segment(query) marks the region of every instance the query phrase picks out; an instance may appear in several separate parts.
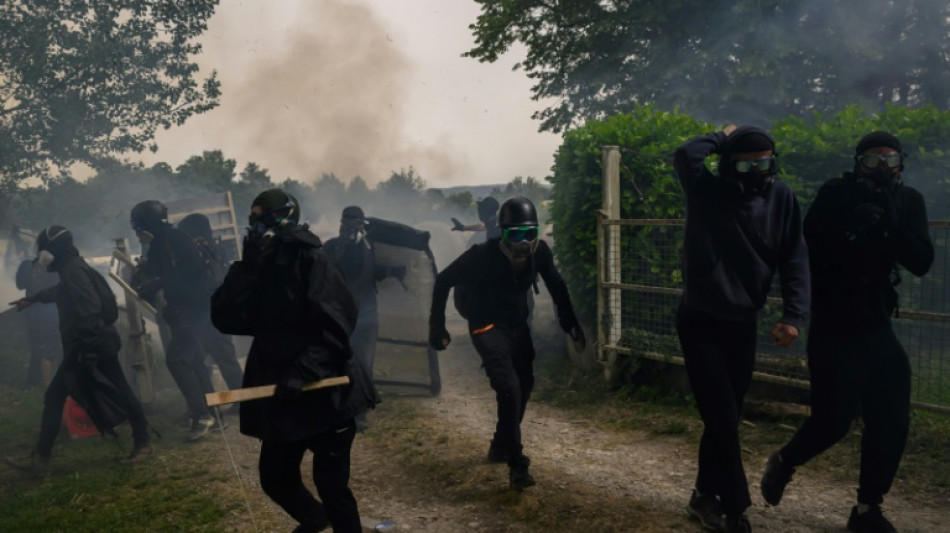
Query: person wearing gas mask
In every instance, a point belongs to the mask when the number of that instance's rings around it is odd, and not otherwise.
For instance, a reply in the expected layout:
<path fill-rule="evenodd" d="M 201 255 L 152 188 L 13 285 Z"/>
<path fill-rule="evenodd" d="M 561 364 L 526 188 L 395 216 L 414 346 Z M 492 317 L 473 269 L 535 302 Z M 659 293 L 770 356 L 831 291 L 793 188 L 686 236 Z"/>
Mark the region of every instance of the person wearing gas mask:
<path fill-rule="evenodd" d="M 707 529 L 731 532 L 752 531 L 745 510 L 752 504 L 742 460 L 738 429 L 743 401 L 751 381 L 757 345 L 757 314 L 765 303 L 775 272 L 780 274 L 783 304 L 782 315 L 772 330 L 772 339 L 780 346 L 789 346 L 798 336 L 809 309 L 809 279 L 807 250 L 803 239 L 799 204 L 788 186 L 776 180 L 775 143 L 769 134 L 758 127 L 731 125 L 719 132 L 697 136 L 675 150 L 675 169 L 686 197 L 686 228 L 683 255 L 685 285 L 676 317 L 676 325 L 690 385 L 704 424 L 699 450 L 697 479 L 686 510 Z M 703 161 L 712 154 L 718 154 L 718 175 L 711 173 Z"/>
<path fill-rule="evenodd" d="M 477 211 L 480 222 L 476 224 L 465 225 L 455 218 L 451 218 L 453 224 L 452 231 L 464 231 L 485 232 L 484 240 L 500 237 L 500 227 L 498 226 L 497 213 L 499 206 L 498 200 L 493 197 L 489 196 L 477 202 Z"/>
<path fill-rule="evenodd" d="M 130 215 L 131 226 L 147 250 L 133 278 L 133 287 L 143 299 L 154 302 L 159 290 L 163 291 L 165 303 L 161 316 L 169 326 L 171 338 L 166 350 L 166 365 L 185 400 L 192 421 L 187 437 L 188 442 L 199 440 L 215 429 L 220 429 L 221 421 L 205 403 L 205 394 L 213 391 L 210 373 L 204 363 L 205 350 L 200 341 L 210 327 L 210 297 L 208 273 L 194 240 L 185 232 L 173 227 L 167 220 L 167 209 L 160 201 L 148 200 L 134 206 Z"/>
<path fill-rule="evenodd" d="M 29 457 L 23 460 L 7 458 L 7 463 L 19 469 L 36 472 L 48 471 L 52 449 L 62 423 L 64 406 L 69 395 L 96 386 L 92 383 L 103 379 L 108 382 L 109 397 L 128 418 L 132 427 L 133 448 L 126 461 L 133 463 L 142 461 L 152 453 L 148 431 L 148 425 L 142 408 L 126 379 L 118 359 L 121 341 L 114 323 L 117 319 L 118 311 L 114 295 L 103 277 L 85 262 L 74 245 L 71 232 L 61 226 L 51 226 L 40 233 L 37 239 L 37 266 L 59 274 L 59 283 L 12 303 L 22 310 L 39 303 L 55 303 L 58 312 L 60 333 L 64 354 L 64 358 L 45 392 L 40 434 L 36 445 Z M 98 427 L 102 422 L 94 415 L 97 411 L 89 411 Z M 103 433 L 112 433 L 112 427 L 99 427 Z"/>
<path fill-rule="evenodd" d="M 32 306 L 24 311 L 27 328 L 27 334 L 30 350 L 30 358 L 27 374 L 27 385 L 47 387 L 51 381 L 54 365 L 61 357 L 61 346 L 57 339 L 58 329 L 58 321 L 56 309 L 51 306 Z M 12 232 L 9 246 L 13 247 L 13 258 L 21 261 L 16 271 L 15 278 L 16 288 L 25 291 L 25 295 L 28 299 L 41 291 L 58 283 L 60 277 L 54 272 L 49 272 L 45 266 L 37 262 L 30 254 L 30 246 L 19 237 L 21 229 L 15 226 Z"/>
<path fill-rule="evenodd" d="M 359 308 L 359 315 L 356 326 L 351 336 L 350 343 L 357 360 L 363 363 L 368 373 L 372 376 L 379 328 L 376 283 L 389 276 L 401 279 L 406 275 L 406 267 L 389 267 L 376 263 L 373 244 L 367 236 L 367 222 L 362 209 L 357 206 L 350 206 L 343 209 L 340 222 L 339 236 L 328 240 L 321 251 L 342 274 L 348 288 L 355 298 Z M 366 414 L 357 415 L 357 428 L 361 431 L 367 427 Z"/>
<path fill-rule="evenodd" d="M 539 273 L 552 296 L 561 328 L 571 336 L 582 352 L 585 342 L 584 333 L 574 313 L 567 287 L 556 268 L 551 250 L 545 241 L 540 240 L 537 213 L 531 201 L 523 197 L 512 197 L 501 205 L 497 216 L 502 235 L 470 248 L 438 274 L 434 286 L 429 321 L 429 343 L 434 350 L 445 350 L 452 339 L 445 327 L 445 307 L 450 288 L 464 287 L 469 332 L 474 346 L 481 358 L 492 388 L 496 392 L 497 412 L 496 430 L 489 446 L 488 461 L 508 463 L 509 471 L 509 487 L 519 490 L 536 484 L 529 471 L 530 460 L 523 452 L 520 427 L 534 383 L 533 364 L 535 353 L 527 320 L 528 314 L 527 293 Z"/>
<path fill-rule="evenodd" d="M 927 273 L 935 259 L 923 197 L 917 190 L 903 184 L 904 155 L 898 138 L 881 130 L 864 136 L 856 146 L 853 171 L 824 183 L 805 219 L 804 232 L 810 253 L 813 288 L 812 316 L 807 346 L 811 388 L 811 415 L 787 444 L 769 458 L 760 487 L 766 502 L 778 506 L 795 469 L 841 440 L 849 432 L 853 419 L 860 414 L 864 422 L 857 503 L 852 509 L 846 526 L 853 532 L 896 532 L 879 507 L 891 486 L 899 465 L 908 433 L 910 413 L 911 370 L 906 352 L 896 337 L 890 319 L 899 304 L 895 287 L 900 281 L 898 266 L 919 277 Z"/>
<path fill-rule="evenodd" d="M 221 286 L 212 296 L 212 321 L 223 333 L 254 336 L 245 367 L 244 387 L 276 384 L 275 397 L 240 404 L 240 429 L 243 434 L 261 439 L 259 466 L 261 486 L 264 492 L 300 524 L 294 531 L 302 533 L 321 531 L 331 524 L 336 533 L 359 533 L 361 528 L 356 499 L 348 486 L 351 450 L 356 431 L 354 416 L 378 404 L 379 398 L 363 366 L 354 359 L 349 339 L 357 321 L 357 304 L 337 269 L 319 252 L 322 241 L 303 224 L 299 224 L 300 210 L 296 199 L 278 188 L 261 192 L 252 203 L 248 234 L 243 243 L 243 259 L 232 264 Z M 313 453 L 313 480 L 322 503 L 317 501 L 302 483 L 300 464 L 307 449 Z M 303 392 L 304 383 L 337 376 L 349 376 L 350 385 Z"/>
<path fill-rule="evenodd" d="M 228 265 L 215 241 L 210 221 L 206 215 L 199 213 L 192 213 L 182 218 L 177 227 L 189 235 L 195 243 L 209 277 L 209 288 L 212 293 L 221 284 Z M 230 390 L 241 388 L 243 371 L 238 360 L 231 336 L 222 334 L 215 329 L 209 321 L 199 332 L 201 344 L 218 368 L 225 383 Z"/>

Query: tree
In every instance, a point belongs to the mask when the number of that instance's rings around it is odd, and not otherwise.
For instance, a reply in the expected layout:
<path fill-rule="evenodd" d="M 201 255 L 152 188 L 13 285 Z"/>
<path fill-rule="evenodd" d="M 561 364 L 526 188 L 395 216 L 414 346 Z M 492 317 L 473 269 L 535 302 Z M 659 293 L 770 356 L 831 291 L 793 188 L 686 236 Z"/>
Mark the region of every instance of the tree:
<path fill-rule="evenodd" d="M 535 205 L 539 205 L 550 196 L 550 189 L 544 185 L 538 180 L 531 176 L 525 178 L 518 176 L 506 185 L 503 197 L 508 197 L 518 195 L 530 199 Z"/>
<path fill-rule="evenodd" d="M 252 189 L 264 190 L 273 188 L 272 180 L 267 169 L 262 168 L 257 164 L 253 162 L 248 162 L 240 174 L 240 183 Z"/>
<path fill-rule="evenodd" d="M 178 180 L 192 186 L 202 187 L 209 191 L 223 191 L 228 189 L 233 185 L 237 163 L 234 159 L 226 159 L 220 150 L 204 151 L 201 156 L 192 156 L 176 169 Z"/>
<path fill-rule="evenodd" d="M 393 171 L 389 179 L 378 184 L 377 189 L 384 197 L 404 197 L 408 196 L 412 197 L 419 196 L 426 183 L 416 172 L 414 168 L 410 166 L 408 170 L 403 169 L 398 172 Z"/>
<path fill-rule="evenodd" d="M 950 6 L 938 0 L 885 0 L 806 2 L 787 0 L 732 0 L 724 3 L 699 0 L 638 1 L 634 0 L 477 0 L 482 12 L 471 26 L 477 45 L 463 55 L 493 63 L 515 43 L 526 45 L 527 57 L 517 66 L 536 82 L 532 89 L 534 100 L 555 98 L 553 105 L 534 114 L 542 129 L 558 132 L 586 121 L 628 111 L 638 104 L 654 103 L 667 111 L 676 108 L 709 121 L 763 123 L 786 116 L 838 110 L 852 103 L 879 110 L 889 103 L 917 107 L 931 103 L 944 110 L 950 101 Z"/>
<path fill-rule="evenodd" d="M 211 109 L 218 104 L 219 84 L 214 73 L 199 83 L 196 79 L 198 67 L 191 59 L 202 50 L 195 40 L 206 28 L 218 0 L 158 1 L 135 0 L 48 2 L 36 0 L 13 0 L 0 4 L 0 185 L 12 186 L 30 175 L 48 179 L 57 173 L 69 175 L 69 166 L 82 162 L 96 168 L 113 155 L 157 149 L 153 141 L 157 128 L 183 124 L 191 116 Z"/>

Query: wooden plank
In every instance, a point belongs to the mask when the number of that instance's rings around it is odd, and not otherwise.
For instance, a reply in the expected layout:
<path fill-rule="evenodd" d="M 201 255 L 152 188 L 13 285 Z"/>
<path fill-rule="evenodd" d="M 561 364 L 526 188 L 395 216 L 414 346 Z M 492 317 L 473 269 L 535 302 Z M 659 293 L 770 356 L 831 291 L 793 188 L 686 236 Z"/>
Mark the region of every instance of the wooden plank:
<path fill-rule="evenodd" d="M 260 386 L 216 392 L 206 394 L 206 402 L 209 407 L 258 399 L 273 397 L 276 389 L 275 385 Z M 336 386 L 346 385 L 350 383 L 349 377 L 345 376 L 328 378 L 315 382 L 308 383 L 303 386 L 303 391 L 308 391 Z"/>

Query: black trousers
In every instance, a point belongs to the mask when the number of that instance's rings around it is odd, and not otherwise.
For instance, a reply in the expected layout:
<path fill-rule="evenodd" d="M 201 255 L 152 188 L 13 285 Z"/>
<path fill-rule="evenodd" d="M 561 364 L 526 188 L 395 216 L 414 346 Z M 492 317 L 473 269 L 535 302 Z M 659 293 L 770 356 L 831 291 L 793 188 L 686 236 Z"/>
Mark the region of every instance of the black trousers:
<path fill-rule="evenodd" d="M 889 324 L 876 330 L 864 333 L 843 335 L 835 332 L 832 324 L 817 321 L 812 324 L 807 344 L 811 386 L 811 415 L 781 452 L 783 459 L 793 466 L 801 465 L 838 442 L 847 434 L 855 417 L 861 415 L 865 424 L 862 436 L 858 502 L 871 505 L 880 504 L 891 486 L 901 459 L 909 430 L 910 411 L 911 373 L 908 357 Z"/>
<path fill-rule="evenodd" d="M 738 429 L 744 397 L 750 385 L 756 352 L 756 321 L 740 322 L 723 320 L 713 315 L 689 310 L 681 306 L 677 313 L 677 330 L 692 391 L 705 427 L 700 442 L 696 489 L 703 494 L 719 496 L 722 511 L 728 516 L 740 516 L 751 504 L 746 475 L 743 467 Z"/>
<path fill-rule="evenodd" d="M 67 376 L 79 363 L 72 361 L 64 361 L 58 368 L 45 393 L 40 434 L 35 450 L 40 455 L 49 457 L 61 426 L 65 403 L 68 396 L 67 383 Z M 142 407 L 127 381 L 116 354 L 106 356 L 100 356 L 96 363 L 98 370 L 111 382 L 124 398 L 125 408 L 129 416 L 134 444 L 138 446 L 148 444 L 149 440 L 147 422 Z"/>
<path fill-rule="evenodd" d="M 472 341 L 481 358 L 485 371 L 496 394 L 497 412 L 496 430 L 493 438 L 495 445 L 507 450 L 509 467 L 522 466 L 524 461 L 520 425 L 534 385 L 533 364 L 535 354 L 529 328 L 525 325 L 515 328 L 496 326 L 485 332 L 471 335 Z"/>
<path fill-rule="evenodd" d="M 166 354 L 166 366 L 183 396 L 193 419 L 212 415 L 205 402 L 205 393 L 214 392 L 209 370 L 204 364 L 205 353 L 201 340 L 211 326 L 210 319 L 210 312 L 206 310 L 179 308 L 172 309 L 166 308 L 165 317 L 171 332 L 171 338 Z"/>
<path fill-rule="evenodd" d="M 259 464 L 261 486 L 265 493 L 299 523 L 309 528 L 322 529 L 329 521 L 335 533 L 361 533 L 361 528 L 357 502 L 349 487 L 351 447 L 355 436 L 355 423 L 352 419 L 340 428 L 302 441 L 288 442 L 276 440 L 262 440 Z M 302 482 L 300 464 L 307 449 L 313 453 L 313 480 L 322 503 L 318 502 Z"/>

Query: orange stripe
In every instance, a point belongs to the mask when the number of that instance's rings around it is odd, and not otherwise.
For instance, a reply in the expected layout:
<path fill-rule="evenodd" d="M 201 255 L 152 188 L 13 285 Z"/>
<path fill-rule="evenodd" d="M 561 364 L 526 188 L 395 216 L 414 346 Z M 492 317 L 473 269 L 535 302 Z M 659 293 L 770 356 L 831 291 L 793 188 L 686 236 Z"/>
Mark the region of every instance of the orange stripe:
<path fill-rule="evenodd" d="M 476 335 L 484 333 L 494 328 L 494 324 L 489 324 L 486 326 L 472 331 L 472 335 Z"/>

